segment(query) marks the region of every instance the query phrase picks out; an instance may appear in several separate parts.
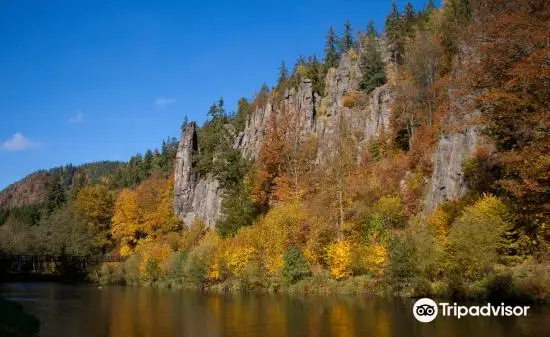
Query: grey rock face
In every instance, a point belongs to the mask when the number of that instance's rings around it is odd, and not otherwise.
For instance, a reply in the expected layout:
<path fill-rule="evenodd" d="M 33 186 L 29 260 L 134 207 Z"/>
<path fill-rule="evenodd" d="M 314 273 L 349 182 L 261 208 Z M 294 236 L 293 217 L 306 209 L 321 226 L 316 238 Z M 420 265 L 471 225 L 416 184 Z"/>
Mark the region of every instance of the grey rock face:
<path fill-rule="evenodd" d="M 297 88 L 286 90 L 284 96 L 283 107 L 277 106 L 270 101 L 266 106 L 256 110 L 250 117 L 243 133 L 236 138 L 235 147 L 241 150 L 246 157 L 257 158 L 269 119 L 277 120 L 283 115 L 283 111 L 292 116 L 294 133 L 299 135 L 303 140 L 311 136 L 317 137 L 319 151 L 318 156 L 318 161 L 322 161 L 332 150 L 340 136 L 340 124 L 344 119 L 350 127 L 353 134 L 361 135 L 361 139 L 357 139 L 358 146 L 365 144 L 367 140 L 377 136 L 381 131 L 389 128 L 391 96 L 389 86 L 385 85 L 375 89 L 368 95 L 366 104 L 352 108 L 343 107 L 342 97 L 354 93 L 358 94 L 360 72 L 357 61 L 352 59 L 349 55 L 343 54 L 338 68 L 332 68 L 328 70 L 325 80 L 325 94 L 322 98 L 318 93 L 314 93 L 311 81 L 305 78 Z"/>
<path fill-rule="evenodd" d="M 208 226 L 213 226 L 216 220 L 220 217 L 221 209 L 221 203 L 223 194 L 219 186 L 219 181 L 212 179 L 202 179 L 194 170 L 194 161 L 193 154 L 198 149 L 196 129 L 196 125 L 194 122 L 187 125 L 184 129 L 181 136 L 176 155 L 175 169 L 174 200 L 174 213 L 183 220 L 186 225 L 191 225 L 195 219 L 200 218 L 205 221 Z"/>
<path fill-rule="evenodd" d="M 359 147 L 366 145 L 368 140 L 376 136 L 383 130 L 387 130 L 389 126 L 391 94 L 388 84 L 378 88 L 366 96 L 358 92 L 360 73 L 357 60 L 353 60 L 349 55 L 343 54 L 338 68 L 329 69 L 325 81 L 325 92 L 323 97 L 313 91 L 313 85 L 309 79 L 304 79 L 297 88 L 286 89 L 282 102 L 269 102 L 252 113 L 247 122 L 244 131 L 235 136 L 234 147 L 240 150 L 244 157 L 257 159 L 270 120 L 279 120 L 284 116 L 291 116 L 293 132 L 303 141 L 310 137 L 316 137 L 318 146 L 317 162 L 325 162 L 340 137 L 342 120 L 346 122 Z M 196 136 L 196 125 L 192 123 L 186 127 L 181 137 L 176 159 L 174 211 L 189 226 L 196 218 L 202 218 L 208 225 L 213 226 L 216 220 L 221 217 L 221 202 L 224 195 L 217 180 L 206 177 L 199 177 L 193 170 L 193 153 L 198 147 Z M 351 108 L 343 106 L 342 97 L 353 94 L 363 97 L 363 103 Z"/>
<path fill-rule="evenodd" d="M 478 141 L 478 132 L 477 128 L 469 128 L 462 132 L 457 132 L 441 135 L 434 155 L 434 168 L 427 196 L 425 202 L 425 211 L 433 211 L 437 206 L 446 201 L 456 199 L 462 196 L 466 193 L 467 189 L 464 179 L 464 175 L 462 167 L 463 160 L 471 154 L 475 148 Z"/>

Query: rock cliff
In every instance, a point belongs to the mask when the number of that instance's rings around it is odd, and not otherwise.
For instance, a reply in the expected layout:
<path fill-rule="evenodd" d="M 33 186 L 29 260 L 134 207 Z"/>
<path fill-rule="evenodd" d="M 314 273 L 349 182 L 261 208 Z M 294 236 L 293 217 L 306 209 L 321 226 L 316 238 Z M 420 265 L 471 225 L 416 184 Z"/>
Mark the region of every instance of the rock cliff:
<path fill-rule="evenodd" d="M 316 137 L 318 146 L 317 161 L 321 162 L 327 159 L 341 135 L 341 130 L 347 130 L 359 148 L 367 145 L 369 140 L 379 135 L 381 131 L 390 129 L 391 86 L 387 84 L 377 88 L 367 95 L 359 91 L 360 72 L 357 60 L 344 53 L 337 68 L 331 68 L 326 74 L 324 95 L 314 92 L 310 79 L 303 79 L 297 87 L 285 90 L 282 100 L 277 102 L 270 100 L 263 106 L 256 109 L 249 117 L 243 132 L 235 136 L 234 148 L 240 150 L 243 156 L 254 159 L 258 158 L 260 149 L 268 123 L 273 118 L 278 119 L 285 113 L 291 115 L 296 134 L 303 139 L 312 136 Z M 188 226 L 197 218 L 202 218 L 210 227 L 220 218 L 223 192 L 215 179 L 199 176 L 194 172 L 193 152 L 198 148 L 195 123 L 191 123 L 183 130 L 176 159 L 174 211 Z M 442 135 L 434 155 L 434 172 L 428 187 L 425 203 L 425 209 L 432 209 L 445 200 L 464 195 L 466 187 L 463 180 L 461 166 L 463 157 L 472 151 L 477 141 L 477 133 L 475 129 L 469 129 L 463 132 L 451 133 Z M 344 121 L 348 127 L 345 129 L 340 127 Z"/>
<path fill-rule="evenodd" d="M 194 154 L 198 147 L 196 129 L 196 124 L 193 122 L 185 126 L 181 135 L 176 156 L 175 166 L 174 201 L 174 213 L 183 220 L 185 224 L 189 225 L 197 218 L 203 219 L 208 225 L 212 226 L 220 215 L 222 194 L 219 184 L 216 180 L 207 178 L 200 177 L 194 170 Z"/>
<path fill-rule="evenodd" d="M 236 136 L 234 147 L 240 150 L 244 156 L 257 160 L 268 122 L 272 118 L 278 119 L 285 112 L 292 116 L 293 126 L 297 134 L 304 139 L 314 135 L 318 142 L 318 160 L 322 161 L 328 155 L 340 136 L 340 125 L 344 120 L 351 127 L 350 132 L 356 139 L 359 147 L 389 126 L 391 95 L 388 85 L 377 88 L 366 96 L 358 92 L 360 73 L 357 61 L 344 53 L 337 69 L 333 68 L 328 71 L 325 81 L 325 92 L 323 96 L 313 91 L 313 85 L 309 79 L 302 80 L 298 87 L 287 89 L 284 93 L 282 102 L 269 101 L 251 114 L 246 124 L 245 130 Z M 217 181 L 207 177 L 200 177 L 194 172 L 193 152 L 198 148 L 195 123 L 191 123 L 185 127 L 182 133 L 176 158 L 174 211 L 188 226 L 195 218 L 202 218 L 211 227 L 221 215 L 221 202 L 224 195 Z M 347 95 L 354 100 L 353 106 L 344 106 L 343 99 Z"/>

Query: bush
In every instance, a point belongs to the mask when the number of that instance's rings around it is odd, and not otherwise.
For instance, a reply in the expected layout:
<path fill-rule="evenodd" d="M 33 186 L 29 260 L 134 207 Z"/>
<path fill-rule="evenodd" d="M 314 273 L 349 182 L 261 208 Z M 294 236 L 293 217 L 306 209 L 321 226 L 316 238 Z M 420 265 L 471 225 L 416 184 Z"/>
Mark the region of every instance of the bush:
<path fill-rule="evenodd" d="M 466 208 L 460 218 L 455 222 L 451 228 L 446 249 L 447 275 L 454 277 L 462 276 L 467 281 L 474 281 L 479 280 L 491 270 L 501 257 L 505 247 L 504 235 L 510 227 L 508 220 L 509 216 L 504 203 L 495 196 L 485 195 L 473 205 Z"/>
<path fill-rule="evenodd" d="M 353 96 L 345 95 L 342 98 L 342 105 L 347 108 L 353 108 L 356 104 L 356 100 Z"/>
<path fill-rule="evenodd" d="M 390 250 L 390 278 L 396 291 L 400 294 L 404 290 L 410 290 L 417 273 L 416 266 L 416 255 L 414 243 L 409 236 L 402 237 L 397 236 L 392 239 Z"/>
<path fill-rule="evenodd" d="M 300 248 L 296 246 L 291 246 L 286 250 L 284 257 L 284 266 L 282 272 L 282 274 L 289 283 L 294 283 L 305 277 L 311 275 L 311 272 L 309 264 Z"/>
<path fill-rule="evenodd" d="M 327 260 L 329 268 L 331 274 L 335 279 L 340 280 L 348 277 L 352 275 L 352 254 L 351 243 L 344 241 L 340 241 L 338 242 L 334 242 L 329 245 L 327 249 Z"/>

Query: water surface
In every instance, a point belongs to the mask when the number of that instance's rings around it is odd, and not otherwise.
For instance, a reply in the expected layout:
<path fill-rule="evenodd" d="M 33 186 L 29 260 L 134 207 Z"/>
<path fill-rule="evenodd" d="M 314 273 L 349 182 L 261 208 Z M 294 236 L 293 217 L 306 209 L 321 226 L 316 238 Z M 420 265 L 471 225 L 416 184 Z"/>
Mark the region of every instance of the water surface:
<path fill-rule="evenodd" d="M 30 312 L 41 320 L 41 337 L 193 337 L 210 336 L 238 337 L 257 336 L 265 337 L 298 336 L 340 337 L 355 336 L 525 336 L 550 336 L 550 307 L 533 307 L 528 317 L 511 317 L 497 318 L 481 317 L 457 318 L 439 317 L 431 323 L 418 323 L 412 314 L 412 300 L 390 300 L 360 296 L 344 297 L 302 297 L 278 295 L 216 295 L 185 291 L 148 288 L 114 287 L 100 288 L 90 285 L 65 285 L 53 283 L 12 283 L 0 285 L 0 295 L 20 303 Z"/>

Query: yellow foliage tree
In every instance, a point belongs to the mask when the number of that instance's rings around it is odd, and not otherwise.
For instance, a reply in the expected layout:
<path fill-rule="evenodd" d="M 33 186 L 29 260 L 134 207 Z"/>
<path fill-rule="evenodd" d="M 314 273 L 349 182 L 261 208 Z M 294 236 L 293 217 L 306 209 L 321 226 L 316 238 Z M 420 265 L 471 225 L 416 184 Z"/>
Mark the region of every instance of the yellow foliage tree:
<path fill-rule="evenodd" d="M 103 249 L 109 244 L 110 240 L 111 218 L 113 215 L 113 198 L 108 188 L 103 185 L 94 185 L 96 186 L 83 187 L 78 193 L 75 200 L 75 209 L 79 215 L 83 217 L 88 223 L 88 227 L 91 232 L 96 238 L 98 248 Z"/>
<path fill-rule="evenodd" d="M 120 253 L 123 255 L 128 255 L 132 253 L 135 247 L 139 245 L 145 238 L 153 239 L 158 238 L 177 228 L 179 224 L 179 221 L 172 211 L 172 204 L 173 182 L 169 179 L 163 178 L 157 175 L 153 175 L 149 179 L 145 181 L 134 191 L 127 189 L 122 190 L 115 205 L 115 210 L 113 218 L 113 237 L 120 241 L 121 247 Z"/>
<path fill-rule="evenodd" d="M 350 243 L 346 241 L 338 241 L 330 244 L 327 248 L 327 260 L 330 272 L 333 277 L 338 280 L 346 278 L 352 275 L 352 247 Z"/>

